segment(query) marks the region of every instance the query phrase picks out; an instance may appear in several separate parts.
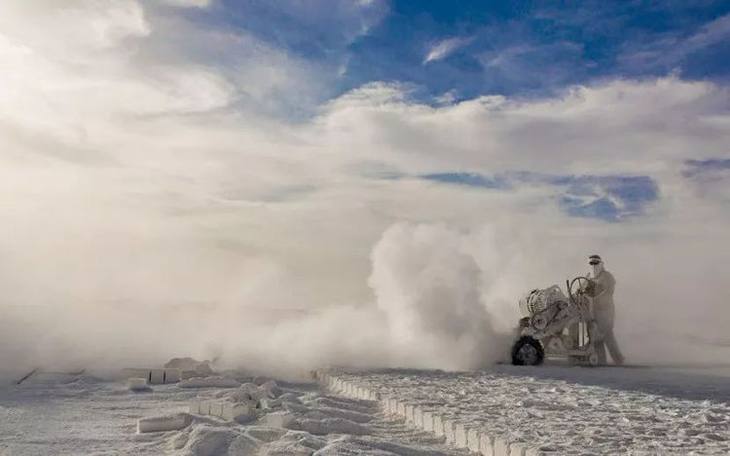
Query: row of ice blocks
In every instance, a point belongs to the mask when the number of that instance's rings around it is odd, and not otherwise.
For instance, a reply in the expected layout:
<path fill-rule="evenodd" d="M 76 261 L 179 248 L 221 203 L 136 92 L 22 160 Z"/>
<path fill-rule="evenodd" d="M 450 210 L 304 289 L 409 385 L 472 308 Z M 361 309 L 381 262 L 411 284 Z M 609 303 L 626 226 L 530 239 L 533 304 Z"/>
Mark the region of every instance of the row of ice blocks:
<path fill-rule="evenodd" d="M 253 405 L 244 403 L 239 403 L 223 400 L 205 400 L 195 399 L 190 402 L 189 411 L 191 414 L 206 415 L 214 416 L 229 421 L 235 421 L 249 418 L 255 415 L 255 409 Z"/>
<path fill-rule="evenodd" d="M 315 375 L 319 381 L 332 391 L 354 399 L 379 401 L 386 414 L 393 415 L 405 419 L 406 423 L 444 438 L 448 444 L 485 456 L 539 456 L 545 453 L 522 442 L 511 442 L 499 436 L 493 436 L 478 428 L 478 423 L 462 423 L 450 416 L 444 415 L 437 410 L 426 410 L 420 406 L 408 403 L 393 397 L 381 397 L 377 392 L 323 371 L 316 371 Z"/>
<path fill-rule="evenodd" d="M 148 368 L 126 368 L 122 370 L 122 376 L 126 378 L 143 378 L 147 380 L 147 384 L 165 384 L 176 383 L 181 380 L 181 370 L 177 368 L 156 368 L 152 369 Z"/>

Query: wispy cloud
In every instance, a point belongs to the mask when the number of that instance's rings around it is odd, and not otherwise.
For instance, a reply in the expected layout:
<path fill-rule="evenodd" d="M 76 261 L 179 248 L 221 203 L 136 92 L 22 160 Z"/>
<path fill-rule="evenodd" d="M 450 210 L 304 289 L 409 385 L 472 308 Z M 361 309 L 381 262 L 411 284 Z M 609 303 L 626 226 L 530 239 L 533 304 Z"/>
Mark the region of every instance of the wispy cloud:
<path fill-rule="evenodd" d="M 685 177 L 689 178 L 702 177 L 700 176 L 716 173 L 730 173 L 730 158 L 715 158 L 711 159 L 706 159 L 702 160 L 690 159 L 685 162 L 686 168 L 682 173 Z"/>
<path fill-rule="evenodd" d="M 471 38 L 453 37 L 435 43 L 429 50 L 423 61 L 424 64 L 444 59 L 454 52 L 458 49 L 468 44 L 471 40 Z"/>
<path fill-rule="evenodd" d="M 643 42 L 629 42 L 625 44 L 623 53 L 619 54 L 617 60 L 624 65 L 635 70 L 641 69 L 646 70 L 654 68 L 672 68 L 680 64 L 689 57 L 708 48 L 725 43 L 730 39 L 730 13 L 706 23 L 689 36 L 680 31 L 670 34 L 659 35 L 656 39 Z"/>
<path fill-rule="evenodd" d="M 699 159 L 687 160 L 682 174 L 688 181 L 690 188 L 694 189 L 698 195 L 704 199 L 708 199 L 721 202 L 730 203 L 730 158 Z"/>

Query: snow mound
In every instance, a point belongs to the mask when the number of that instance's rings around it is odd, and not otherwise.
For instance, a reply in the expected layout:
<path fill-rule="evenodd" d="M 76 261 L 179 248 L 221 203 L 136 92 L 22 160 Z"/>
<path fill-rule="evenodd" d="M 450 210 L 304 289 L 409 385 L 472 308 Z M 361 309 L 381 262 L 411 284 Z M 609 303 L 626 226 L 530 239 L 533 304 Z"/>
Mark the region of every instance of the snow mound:
<path fill-rule="evenodd" d="M 278 428 L 265 426 L 252 426 L 246 429 L 246 435 L 255 440 L 263 442 L 271 442 L 279 439 L 283 436 L 289 431 L 285 429 Z"/>
<path fill-rule="evenodd" d="M 215 373 L 210 366 L 210 361 L 198 361 L 189 357 L 185 357 L 183 358 L 173 358 L 164 365 L 165 368 L 174 368 L 180 370 L 183 379 L 195 377 L 206 377 L 211 376 Z"/>
<path fill-rule="evenodd" d="M 135 392 L 149 392 L 153 389 L 149 387 L 147 383 L 147 378 L 142 378 L 135 377 L 127 379 L 127 386 L 130 391 Z"/>
<path fill-rule="evenodd" d="M 262 398 L 267 397 L 267 391 L 261 389 L 259 386 L 252 383 L 245 383 L 239 387 L 237 391 L 224 393 L 226 397 L 238 402 L 251 402 L 258 403 Z"/>
<path fill-rule="evenodd" d="M 264 421 L 267 425 L 271 427 L 282 428 L 290 428 L 295 420 L 295 415 L 291 413 L 280 411 L 269 413 L 264 417 Z"/>
<path fill-rule="evenodd" d="M 193 429 L 184 448 L 184 454 L 191 456 L 213 456 L 224 455 L 228 453 L 229 448 L 238 435 L 234 430 L 227 428 L 204 425 L 200 425 Z"/>
<path fill-rule="evenodd" d="M 327 443 L 324 439 L 310 435 L 305 432 L 295 431 L 289 431 L 280 439 L 264 445 L 260 448 L 259 456 L 310 456 L 316 451 L 324 447 Z"/>
<path fill-rule="evenodd" d="M 270 380 L 259 386 L 259 390 L 264 393 L 266 397 L 273 398 L 280 396 L 282 392 L 278 385 L 274 380 Z"/>
<path fill-rule="evenodd" d="M 242 435 L 238 435 L 229 446 L 227 454 L 232 456 L 234 455 L 239 456 L 258 455 L 261 442 L 246 434 Z"/>

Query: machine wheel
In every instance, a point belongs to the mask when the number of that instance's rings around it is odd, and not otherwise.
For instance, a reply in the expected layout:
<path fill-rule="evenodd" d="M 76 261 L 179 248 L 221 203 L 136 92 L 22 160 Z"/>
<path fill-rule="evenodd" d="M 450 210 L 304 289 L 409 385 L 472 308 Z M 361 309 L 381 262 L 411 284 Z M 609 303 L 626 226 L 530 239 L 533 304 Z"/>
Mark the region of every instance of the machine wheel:
<path fill-rule="evenodd" d="M 599 362 L 598 361 L 598 357 L 597 353 L 594 352 L 596 351 L 593 351 L 588 355 L 587 360 L 589 366 L 594 367 L 598 366 Z"/>
<path fill-rule="evenodd" d="M 538 365 L 542 363 L 544 359 L 544 350 L 541 343 L 531 336 L 521 336 L 514 344 L 511 352 L 513 365 Z"/>

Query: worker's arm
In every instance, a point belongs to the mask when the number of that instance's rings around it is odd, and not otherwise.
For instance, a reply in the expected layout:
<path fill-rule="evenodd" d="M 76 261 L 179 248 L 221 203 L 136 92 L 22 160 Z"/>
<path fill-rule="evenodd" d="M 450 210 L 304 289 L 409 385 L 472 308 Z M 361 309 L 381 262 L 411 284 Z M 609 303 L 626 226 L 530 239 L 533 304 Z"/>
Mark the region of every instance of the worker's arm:
<path fill-rule="evenodd" d="M 609 295 L 613 295 L 614 290 L 615 286 L 615 280 L 612 274 L 604 270 L 600 281 L 601 289 L 600 293 L 596 294 L 593 298 L 597 298 L 605 294 Z"/>

